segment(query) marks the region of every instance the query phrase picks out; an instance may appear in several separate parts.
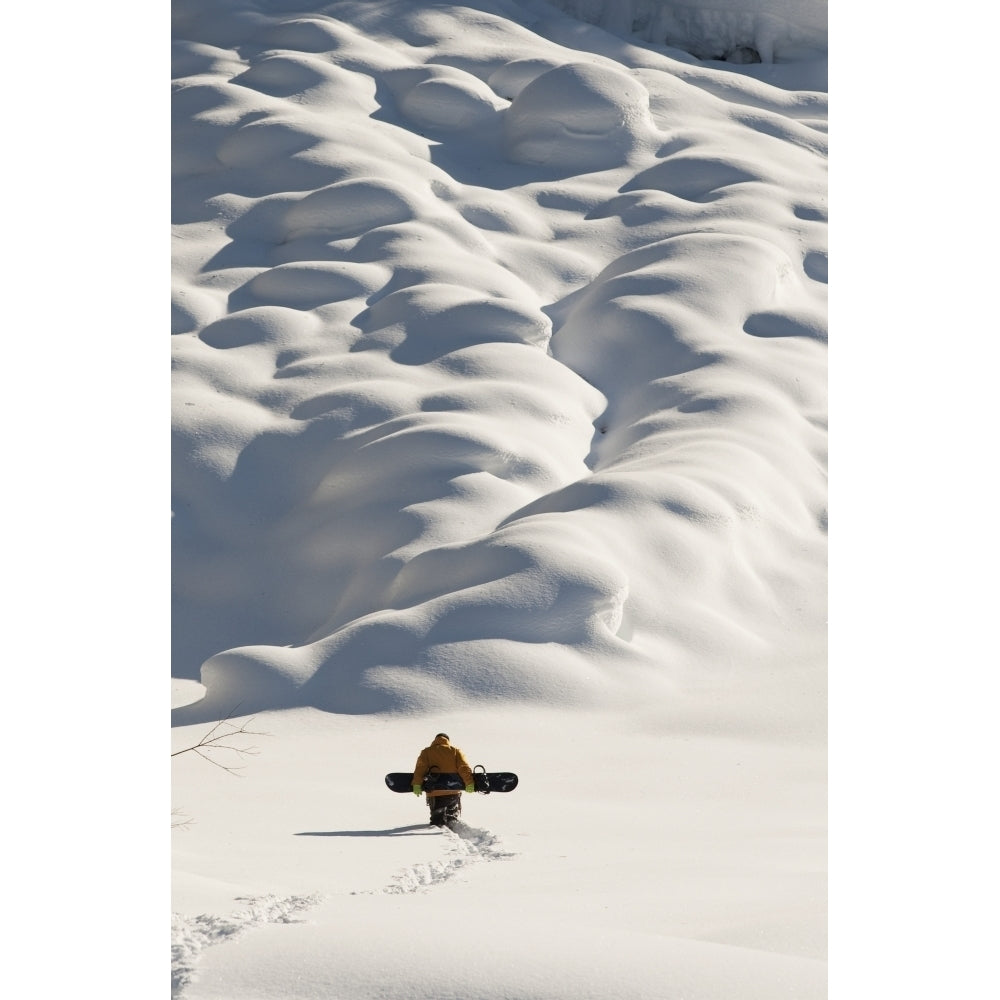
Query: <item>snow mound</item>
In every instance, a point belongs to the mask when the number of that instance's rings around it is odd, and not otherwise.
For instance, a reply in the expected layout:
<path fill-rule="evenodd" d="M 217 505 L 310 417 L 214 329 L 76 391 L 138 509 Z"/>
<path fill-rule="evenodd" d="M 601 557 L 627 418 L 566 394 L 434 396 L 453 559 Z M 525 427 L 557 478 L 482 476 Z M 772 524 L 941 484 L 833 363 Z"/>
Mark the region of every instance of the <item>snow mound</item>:
<path fill-rule="evenodd" d="M 304 704 L 335 712 L 429 711 L 487 700 L 606 706 L 670 694 L 735 663 L 748 672 L 788 658 L 822 661 L 825 614 L 826 135 L 823 95 L 776 88 L 732 70 L 690 69 L 666 53 L 639 49 L 553 11 L 540 22 L 535 14 L 341 2 L 321 16 L 274 6 L 177 2 L 174 320 L 174 675 L 203 682 L 207 695 L 181 712 L 186 720 Z M 461 40 L 467 25 L 479 31 L 474 53 Z"/>
<path fill-rule="evenodd" d="M 620 165 L 634 147 L 641 133 L 652 130 L 648 107 L 649 95 L 641 83 L 621 71 L 585 63 L 568 63 L 542 73 L 521 89 L 503 118 L 508 155 L 514 162 L 546 164 L 559 167 L 574 167 L 582 172 Z"/>

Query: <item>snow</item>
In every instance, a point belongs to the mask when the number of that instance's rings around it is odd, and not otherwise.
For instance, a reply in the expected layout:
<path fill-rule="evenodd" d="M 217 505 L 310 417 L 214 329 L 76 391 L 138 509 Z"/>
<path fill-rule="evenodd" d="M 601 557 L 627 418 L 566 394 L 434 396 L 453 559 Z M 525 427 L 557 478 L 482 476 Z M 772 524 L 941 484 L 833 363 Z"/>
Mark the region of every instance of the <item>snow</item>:
<path fill-rule="evenodd" d="M 812 998 L 826 995 L 826 6 L 628 4 L 271 2 L 174 2 L 173 508 L 172 995 L 186 1000 L 307 998 Z M 515 770 L 522 780 L 514 793 L 466 797 L 459 832 L 429 828 L 424 802 L 386 790 L 382 775 L 411 768 L 419 750 L 442 730 L 487 770 Z M 755 46 L 762 61 L 720 58 L 739 46 Z"/>
<path fill-rule="evenodd" d="M 330 713 L 312 704 L 252 713 L 256 753 L 236 778 L 189 754 L 169 759 L 159 722 L 169 653 L 166 411 L 169 389 L 161 332 L 167 204 L 166 53 L 156 8 L 74 6 L 51 18 L 14 8 L 8 27 L 8 260 L 7 522 L 6 845 L 13 992 L 128 997 L 165 994 L 171 910 L 176 913 L 176 973 L 190 995 L 261 996 L 437 995 L 446 979 L 415 941 L 452 917 L 464 944 L 462 990 L 491 996 L 544 995 L 646 995 L 751 995 L 784 977 L 812 996 L 823 951 L 823 779 L 813 717 L 823 714 L 818 678 L 792 661 L 747 673 L 742 654 L 681 670 L 673 681 L 618 669 L 620 706 L 545 703 L 556 669 L 534 672 L 535 695 L 461 707 L 461 661 L 439 691 L 455 711 Z M 966 41 L 984 17 L 877 7 L 855 14 L 833 5 L 836 116 L 832 494 L 830 995 L 839 996 L 980 996 L 992 976 L 993 930 L 989 915 L 997 871 L 991 789 L 995 723 L 992 555 L 996 550 L 991 231 L 990 58 Z M 394 166 L 433 162 L 461 191 L 484 173 L 495 184 L 462 215 L 494 247 L 506 240 L 545 307 L 621 257 L 614 239 L 549 239 L 550 220 L 582 226 L 589 204 L 622 197 L 621 226 L 657 226 L 651 198 L 566 171 L 524 197 L 502 166 L 386 112 L 390 66 L 337 63 L 319 43 L 338 31 L 304 3 L 219 13 L 221 28 L 280 13 L 288 42 L 331 76 L 336 107 L 371 108 L 368 121 L 338 120 L 342 180 L 390 182 Z M 401 66 L 443 77 L 491 40 L 518 35 L 501 64 L 471 74 L 506 102 L 562 56 L 539 53 L 539 37 L 644 82 L 657 128 L 669 128 L 673 105 L 694 121 L 716 100 L 736 106 L 762 129 L 825 100 L 826 59 L 792 53 L 769 65 L 711 61 L 521 3 L 490 6 L 505 34 L 467 3 L 427 39 L 465 33 L 457 59 L 437 63 L 415 35 Z M 384 766 L 403 766 L 442 724 L 478 759 L 518 766 L 523 784 L 514 794 L 468 801 L 469 842 L 422 830 L 421 804 L 380 787 Z M 249 640 L 274 648 L 270 612 L 300 636 L 332 612 L 321 599 L 298 620 L 281 587 L 239 619 L 252 587 L 225 609 L 207 575 L 186 616 L 171 692 L 187 705 L 171 738 L 175 749 L 204 734 L 217 719 L 196 720 L 201 662 Z M 257 376 L 255 336 L 301 340 L 327 325 L 312 309 L 235 307 L 213 346 L 229 353 L 233 386 Z M 585 379 L 555 358 L 542 379 L 506 379 L 532 405 L 580 407 L 573 445 L 561 456 L 542 440 L 541 460 L 577 465 L 599 438 Z M 244 132 L 225 147 L 235 156 L 294 146 L 304 99 L 276 94 L 293 127 Z M 583 786 L 567 779 L 602 750 L 631 774 L 613 815 L 600 770 Z M 263 413 L 213 389 L 204 398 L 227 416 L 205 434 L 252 430 Z M 486 423 L 527 417 L 468 377 L 463 386 Z M 274 159 L 294 202 L 308 192 L 310 148 Z M 217 307 L 224 289 L 176 281 L 178 302 L 197 311 Z M 484 925 L 517 947 L 515 964 L 481 961 Z M 638 593 L 651 555 L 607 547 Z M 689 641 L 670 624 L 653 644 L 672 672 Z M 364 262 L 292 257 L 287 263 L 360 277 Z M 193 226 L 174 244 L 175 268 L 206 253 Z M 176 143 L 176 160 L 215 168 L 211 144 Z M 398 386 L 331 400 L 348 411 L 393 398 Z M 605 494 L 621 529 L 646 494 Z M 485 278 L 485 254 L 445 255 L 449 268 Z M 714 139 L 730 175 L 747 167 L 713 126 L 698 142 Z M 233 198 L 258 199 L 254 178 L 226 166 Z M 591 645 L 576 663 L 588 682 L 609 680 Z M 302 572 L 300 546 L 283 565 L 278 538 L 260 563 Z M 211 235 L 237 202 L 211 202 L 202 221 Z M 355 91 L 353 74 L 379 71 L 387 87 Z M 353 801 L 336 797 L 351 768 L 362 770 Z M 263 235 L 280 220 L 261 208 L 251 221 Z M 654 767 L 671 783 L 653 796 L 645 773 Z M 505 676 L 525 632 L 504 643 Z M 559 422 L 533 419 L 532 430 L 559 434 Z M 421 233 L 420 247 L 440 235 L 440 218 Z M 426 698 L 433 676 L 425 668 L 414 695 Z M 230 524 L 225 503 L 216 510 L 219 538 Z M 219 559 L 220 586 L 241 584 Z M 402 174 L 403 200 L 424 194 Z M 818 277 L 826 259 L 802 257 Z M 248 66 L 230 53 L 233 77 Z M 240 232 L 215 239 L 224 252 Z M 452 508 L 479 518 L 480 504 Z M 671 81 L 654 72 L 669 58 Z"/>
<path fill-rule="evenodd" d="M 616 715 L 539 707 L 442 715 L 452 736 L 470 734 L 483 759 L 516 769 L 522 781 L 513 793 L 465 796 L 463 835 L 427 828 L 424 804 L 381 788 L 381 774 L 403 766 L 433 735 L 424 716 L 340 716 L 309 709 L 262 716 L 254 723 L 270 735 L 252 739 L 261 752 L 248 760 L 241 780 L 190 756 L 175 759 L 175 798 L 193 822 L 174 832 L 175 975 L 191 977 L 181 995 L 211 997 L 329 996 L 546 997 L 724 996 L 822 995 L 825 978 L 822 903 L 823 750 L 816 743 L 776 741 L 730 727 L 725 735 L 665 721 L 659 711 L 634 713 L 626 727 Z M 580 774 L 580 759 L 596 763 L 590 776 Z M 197 728 L 178 733 L 181 742 L 196 735 Z M 601 775 L 618 775 L 610 791 Z"/>
<path fill-rule="evenodd" d="M 217 754 L 240 778 L 188 753 L 168 759 L 160 719 L 169 653 L 164 288 L 167 147 L 164 32 L 156 6 L 11 10 L 8 27 L 8 295 L 6 784 L 10 984 L 14 994 L 165 996 L 170 910 L 176 924 L 174 973 L 187 996 L 821 996 L 825 964 L 824 577 L 813 394 L 822 386 L 825 56 L 777 39 L 772 62 L 740 64 L 601 19 L 623 7 L 593 3 L 576 19 L 545 2 L 309 5 L 301 2 L 177 5 L 175 156 L 176 432 L 193 447 L 178 453 L 177 563 L 173 750 L 191 745 L 236 706 L 256 755 Z M 995 543 L 990 253 L 989 51 L 968 45 L 986 13 L 833 6 L 836 83 L 835 456 L 831 683 L 834 777 L 832 993 L 838 996 L 979 996 L 992 973 L 989 911 L 996 870 L 991 796 L 994 717 L 991 567 Z M 637 82 L 650 94 L 648 117 L 580 125 L 547 145 L 555 164 L 510 157 L 507 106 L 545 71 L 592 67 L 588 115 L 599 110 L 603 82 Z M 443 727 L 480 762 L 519 770 L 518 791 L 466 802 L 467 839 L 423 828 L 423 805 L 380 784 Z M 426 945 L 445 925 L 457 944 L 446 968 Z M 218 675 L 203 699 L 202 664 Z"/>
<path fill-rule="evenodd" d="M 703 59 L 722 59 L 742 64 L 786 58 L 813 56 L 827 51 L 827 0 L 688 0 L 684 2 L 663 0 L 549 0 L 560 9 L 622 36 L 637 34 L 646 41 L 681 48 Z"/>

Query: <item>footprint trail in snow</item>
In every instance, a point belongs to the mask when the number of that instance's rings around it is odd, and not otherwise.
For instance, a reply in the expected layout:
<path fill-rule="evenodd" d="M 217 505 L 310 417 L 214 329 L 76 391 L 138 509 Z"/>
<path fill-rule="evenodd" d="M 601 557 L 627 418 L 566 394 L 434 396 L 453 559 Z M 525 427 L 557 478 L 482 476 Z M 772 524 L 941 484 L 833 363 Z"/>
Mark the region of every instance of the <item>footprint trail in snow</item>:
<path fill-rule="evenodd" d="M 195 977 L 197 961 L 204 948 L 230 940 L 256 927 L 271 923 L 291 923 L 300 921 L 297 915 L 321 902 L 321 894 L 280 898 L 272 895 L 242 898 L 247 908 L 226 916 L 204 914 L 188 917 L 175 913 L 172 918 L 171 998 L 179 1000 Z M 385 895 L 413 893 L 431 888 L 461 873 L 473 864 L 513 857 L 514 853 L 504 847 L 499 837 L 486 830 L 459 823 L 452 829 L 442 829 L 445 840 L 445 856 L 443 860 L 409 866 L 396 873 L 386 887 L 355 893 L 351 895 Z"/>
<path fill-rule="evenodd" d="M 486 830 L 459 823 L 452 829 L 445 828 L 441 831 L 447 839 L 446 856 L 444 860 L 417 864 L 405 868 L 393 876 L 392 882 L 383 888 L 369 891 L 363 894 L 404 894 L 426 890 L 454 877 L 476 863 L 501 860 L 515 856 L 515 852 L 506 849 L 500 838 Z"/>
<path fill-rule="evenodd" d="M 240 899 L 248 904 L 246 908 L 228 916 L 205 914 L 187 917 L 174 913 L 172 919 L 171 998 L 179 998 L 194 977 L 196 963 L 201 952 L 205 947 L 227 941 L 253 928 L 272 923 L 287 923 L 298 922 L 297 914 L 317 904 L 320 900 L 319 895 L 280 897 L 268 895 Z"/>

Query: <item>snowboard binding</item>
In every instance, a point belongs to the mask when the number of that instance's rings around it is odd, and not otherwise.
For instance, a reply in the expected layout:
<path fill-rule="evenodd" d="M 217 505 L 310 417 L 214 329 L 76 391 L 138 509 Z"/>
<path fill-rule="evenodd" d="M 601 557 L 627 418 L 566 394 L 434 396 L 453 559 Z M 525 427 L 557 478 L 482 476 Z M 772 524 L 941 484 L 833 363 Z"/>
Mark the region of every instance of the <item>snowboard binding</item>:
<path fill-rule="evenodd" d="M 487 794 L 491 792 L 488 773 L 483 765 L 476 765 L 473 770 L 473 782 L 476 792 Z"/>

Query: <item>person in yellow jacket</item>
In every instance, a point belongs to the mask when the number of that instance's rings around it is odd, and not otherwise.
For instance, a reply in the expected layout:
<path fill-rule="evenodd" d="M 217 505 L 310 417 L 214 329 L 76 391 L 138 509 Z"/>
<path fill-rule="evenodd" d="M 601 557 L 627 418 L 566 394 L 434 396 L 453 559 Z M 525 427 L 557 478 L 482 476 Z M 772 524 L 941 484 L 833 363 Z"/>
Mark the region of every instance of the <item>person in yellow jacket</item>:
<path fill-rule="evenodd" d="M 447 733 L 438 733 L 430 745 L 424 748 L 420 753 L 413 771 L 412 790 L 417 797 L 422 794 L 424 780 L 429 771 L 445 774 L 457 773 L 465 784 L 465 792 L 474 793 L 473 773 L 463 752 L 451 744 Z M 461 792 L 445 790 L 431 790 L 426 793 L 431 825 L 439 827 L 458 821 L 461 813 Z"/>

